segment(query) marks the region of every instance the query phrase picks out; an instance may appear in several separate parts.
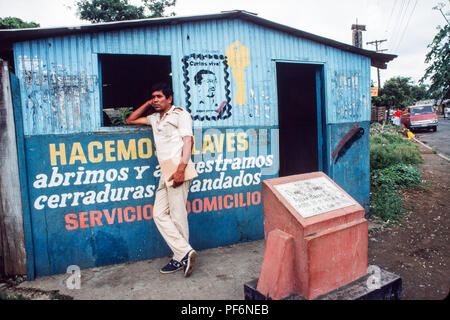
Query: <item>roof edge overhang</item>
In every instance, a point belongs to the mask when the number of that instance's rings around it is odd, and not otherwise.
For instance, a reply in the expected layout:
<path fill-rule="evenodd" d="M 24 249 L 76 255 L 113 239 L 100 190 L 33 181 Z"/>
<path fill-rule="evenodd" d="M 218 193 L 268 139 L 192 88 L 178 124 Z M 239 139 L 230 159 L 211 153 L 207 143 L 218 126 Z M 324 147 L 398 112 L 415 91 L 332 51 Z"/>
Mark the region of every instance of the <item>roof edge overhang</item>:
<path fill-rule="evenodd" d="M 290 34 L 294 36 L 310 40 L 345 51 L 365 56 L 371 59 L 371 65 L 378 68 L 387 69 L 387 63 L 395 59 L 398 55 L 377 53 L 378 52 L 363 49 L 347 44 L 300 30 L 259 17 L 255 14 L 241 10 L 233 10 L 214 14 L 187 16 L 180 16 L 122 21 L 73 26 L 46 28 L 13 29 L 7 30 L 0 30 L 0 50 L 11 50 L 12 44 L 18 42 L 33 40 L 44 38 L 87 33 L 111 31 L 119 29 L 157 25 L 163 24 L 172 25 L 189 22 L 224 19 L 241 19 L 247 21 L 269 28 Z"/>

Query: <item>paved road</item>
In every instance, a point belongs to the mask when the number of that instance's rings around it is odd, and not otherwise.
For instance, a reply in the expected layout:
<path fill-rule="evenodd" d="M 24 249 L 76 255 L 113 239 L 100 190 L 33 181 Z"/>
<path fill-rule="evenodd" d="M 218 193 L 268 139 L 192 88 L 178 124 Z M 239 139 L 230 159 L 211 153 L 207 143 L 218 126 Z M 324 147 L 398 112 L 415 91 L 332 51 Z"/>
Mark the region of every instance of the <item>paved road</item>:
<path fill-rule="evenodd" d="M 425 130 L 415 131 L 414 133 L 419 140 L 431 147 L 435 149 L 439 152 L 447 156 L 450 156 L 450 120 L 447 118 L 439 118 L 439 122 L 438 127 L 436 132 L 427 131 Z"/>

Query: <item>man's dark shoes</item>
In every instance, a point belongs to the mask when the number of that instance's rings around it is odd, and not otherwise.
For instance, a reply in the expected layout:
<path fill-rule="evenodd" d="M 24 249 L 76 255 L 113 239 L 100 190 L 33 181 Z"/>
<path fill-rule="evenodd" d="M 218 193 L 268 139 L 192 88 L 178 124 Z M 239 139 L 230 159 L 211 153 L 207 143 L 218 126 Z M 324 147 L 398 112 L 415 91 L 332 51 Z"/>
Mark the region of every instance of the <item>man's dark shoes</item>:
<path fill-rule="evenodd" d="M 182 263 L 172 259 L 167 265 L 162 268 L 161 268 L 160 272 L 163 274 L 167 274 L 176 272 L 177 271 L 182 269 L 183 267 Z"/>
<path fill-rule="evenodd" d="M 183 258 L 181 262 L 183 266 L 184 270 L 184 276 L 187 277 L 192 273 L 193 268 L 195 265 L 197 254 L 195 250 L 190 250 L 187 255 Z"/>

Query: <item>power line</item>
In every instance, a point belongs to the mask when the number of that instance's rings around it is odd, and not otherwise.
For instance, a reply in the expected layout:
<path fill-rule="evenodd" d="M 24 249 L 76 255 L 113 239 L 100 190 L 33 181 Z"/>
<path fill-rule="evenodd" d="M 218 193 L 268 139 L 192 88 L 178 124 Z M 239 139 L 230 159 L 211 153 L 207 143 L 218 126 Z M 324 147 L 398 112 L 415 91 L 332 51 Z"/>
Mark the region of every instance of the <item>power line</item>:
<path fill-rule="evenodd" d="M 390 17 L 389 17 L 386 29 L 385 33 L 386 32 L 387 32 L 390 26 L 392 17 L 393 15 L 394 10 L 395 12 L 395 8 L 398 2 L 397 1 L 399 0 L 394 0 L 393 3 L 393 8 L 392 6 Z"/>
<path fill-rule="evenodd" d="M 406 26 L 404 30 L 396 47 L 395 51 L 397 51 L 400 46 L 400 45 L 402 42 L 407 30 L 411 19 L 413 15 L 418 2 L 418 0 L 416 0 L 413 8 L 408 19 Z"/>
<path fill-rule="evenodd" d="M 408 9 L 410 2 L 410 0 L 408 0 L 408 3 L 402 16 L 400 22 L 399 27 L 396 33 L 395 42 L 391 43 L 393 44 L 392 48 L 394 51 L 394 47 L 397 48 L 399 44 L 401 37 L 401 35 L 404 33 L 406 26 L 407 25 L 402 23 L 405 21 L 405 17 L 406 17 L 408 13 Z M 403 24 L 403 28 L 402 26 Z M 394 45 L 395 43 L 395 47 Z"/>
<path fill-rule="evenodd" d="M 395 18 L 396 22 L 391 31 L 390 37 L 391 41 L 390 43 L 392 44 L 396 43 L 401 25 L 401 23 L 403 19 L 405 11 L 405 8 L 407 8 L 408 2 L 406 2 L 410 0 L 402 0 L 399 10 L 396 17 Z M 393 49 L 393 46 L 390 48 Z"/>
<path fill-rule="evenodd" d="M 409 7 L 410 0 L 403 0 L 402 3 L 400 10 L 398 19 L 394 29 L 393 27 L 391 34 L 392 36 L 391 41 L 392 45 L 391 49 L 395 48 L 393 47 L 394 43 L 397 43 L 397 41 L 399 37 L 400 32 L 402 23 L 404 19 L 405 15 L 407 11 L 408 5 Z"/>

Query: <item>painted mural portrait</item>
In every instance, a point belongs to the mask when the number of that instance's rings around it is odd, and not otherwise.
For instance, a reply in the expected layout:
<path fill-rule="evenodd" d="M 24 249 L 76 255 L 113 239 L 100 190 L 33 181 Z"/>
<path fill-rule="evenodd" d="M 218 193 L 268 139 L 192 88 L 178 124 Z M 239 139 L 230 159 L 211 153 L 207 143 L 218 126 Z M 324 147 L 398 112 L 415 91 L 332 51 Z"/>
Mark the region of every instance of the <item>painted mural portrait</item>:
<path fill-rule="evenodd" d="M 209 55 L 193 54 L 189 56 L 185 56 L 183 60 L 184 64 L 183 68 L 185 80 L 186 105 L 189 112 L 191 113 L 193 120 L 208 121 L 221 119 L 225 119 L 231 116 L 229 81 L 228 67 L 224 56 L 214 55 Z"/>
<path fill-rule="evenodd" d="M 217 78 L 215 74 L 211 71 L 202 69 L 195 75 L 194 80 L 196 88 L 197 97 L 198 97 L 199 110 L 203 110 L 212 112 L 217 111 L 218 107 L 216 100 L 216 94 Z"/>

